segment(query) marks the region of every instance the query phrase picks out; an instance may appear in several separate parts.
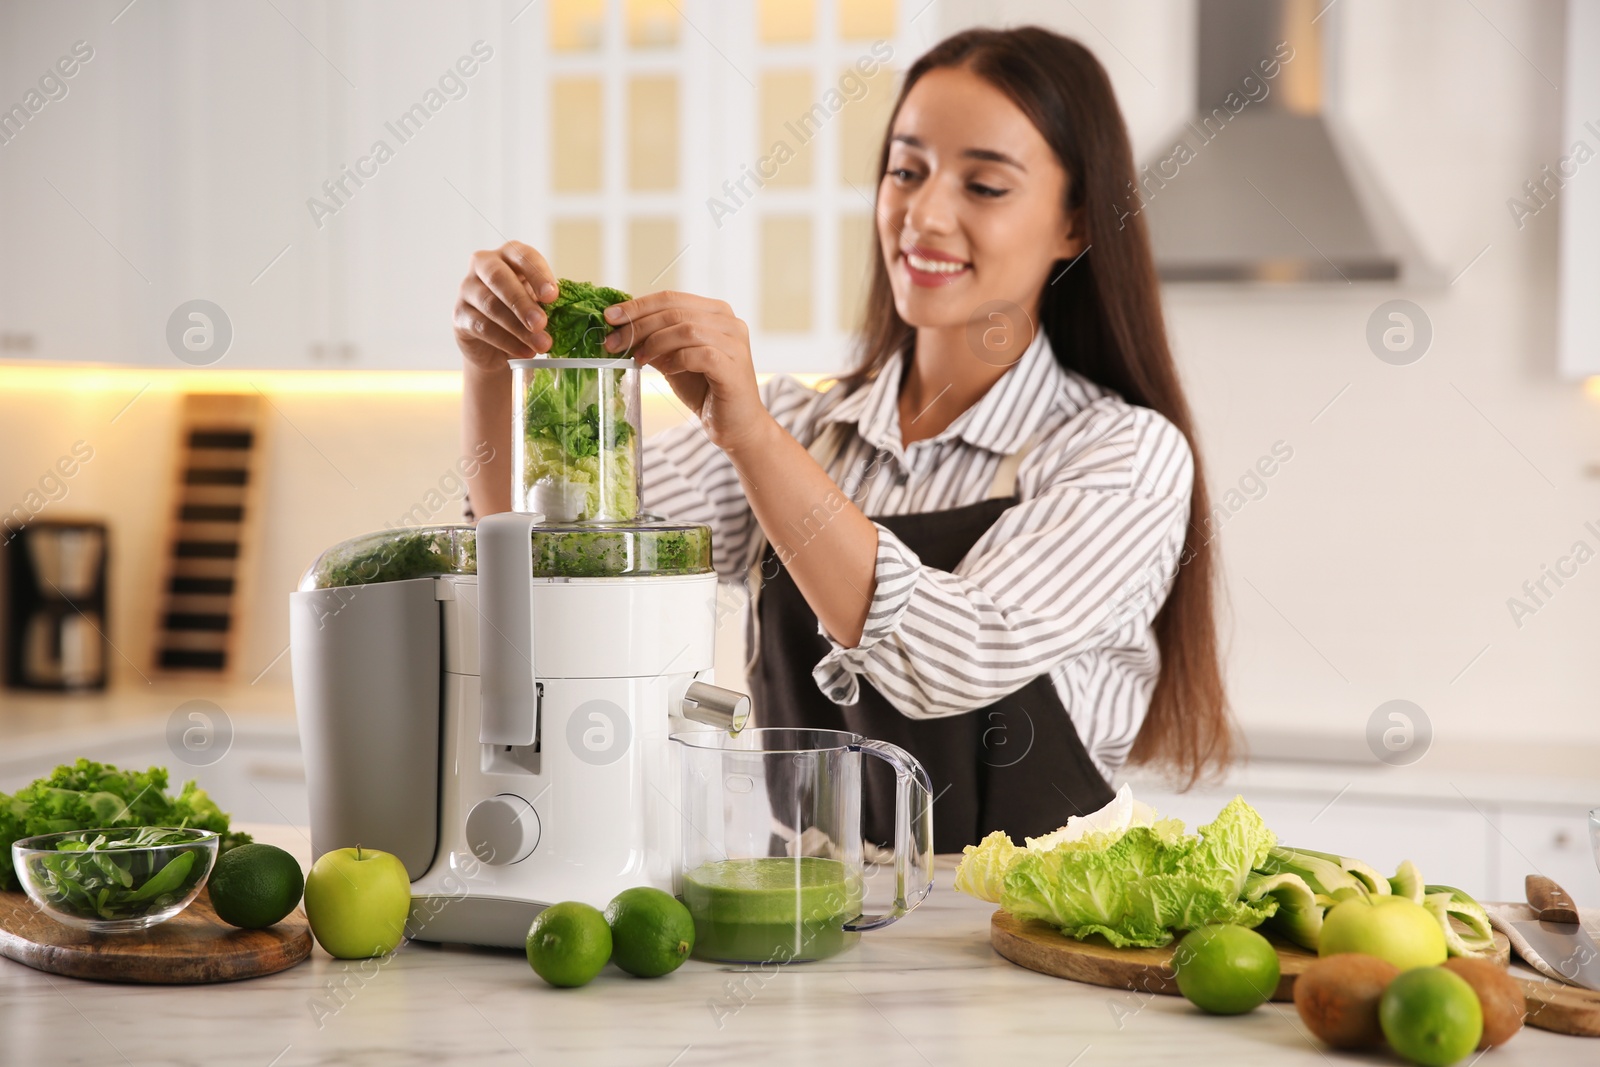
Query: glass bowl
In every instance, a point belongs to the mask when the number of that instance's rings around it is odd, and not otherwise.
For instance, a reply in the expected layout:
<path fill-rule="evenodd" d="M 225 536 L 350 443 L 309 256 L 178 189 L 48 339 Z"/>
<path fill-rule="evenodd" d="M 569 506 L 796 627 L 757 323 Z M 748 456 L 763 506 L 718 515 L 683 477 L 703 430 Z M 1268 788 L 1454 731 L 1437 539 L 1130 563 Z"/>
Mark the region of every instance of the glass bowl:
<path fill-rule="evenodd" d="M 97 933 L 141 930 L 173 918 L 192 902 L 204 885 L 218 853 L 219 836 L 216 832 L 189 828 L 151 827 L 121 827 L 60 832 L 21 839 L 12 844 L 13 865 L 28 896 L 49 916 L 65 924 Z"/>

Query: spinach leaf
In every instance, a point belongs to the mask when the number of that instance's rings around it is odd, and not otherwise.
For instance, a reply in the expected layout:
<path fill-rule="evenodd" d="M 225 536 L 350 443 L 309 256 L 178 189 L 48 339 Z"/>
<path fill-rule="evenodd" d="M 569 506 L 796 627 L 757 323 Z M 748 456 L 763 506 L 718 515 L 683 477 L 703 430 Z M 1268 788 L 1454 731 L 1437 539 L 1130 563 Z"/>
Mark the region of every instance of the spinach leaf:
<path fill-rule="evenodd" d="M 191 836 L 155 826 L 115 839 L 108 839 L 104 833 L 59 841 L 55 851 L 29 854 L 25 857 L 34 887 L 52 907 L 84 919 L 114 920 L 140 917 L 169 905 L 191 892 L 205 870 L 195 871 L 202 846 Z M 162 845 L 183 847 L 177 854 L 141 851 Z"/>

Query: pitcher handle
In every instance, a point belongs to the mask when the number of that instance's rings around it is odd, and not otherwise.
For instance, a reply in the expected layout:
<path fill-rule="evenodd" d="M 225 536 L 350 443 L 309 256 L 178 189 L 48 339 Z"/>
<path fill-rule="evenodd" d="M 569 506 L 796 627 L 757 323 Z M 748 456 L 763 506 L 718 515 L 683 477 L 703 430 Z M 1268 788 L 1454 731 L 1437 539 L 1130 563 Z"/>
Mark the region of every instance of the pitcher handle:
<path fill-rule="evenodd" d="M 933 857 L 932 810 L 933 797 L 930 778 L 921 763 L 900 747 L 880 740 L 864 739 L 850 746 L 852 750 L 873 755 L 890 764 L 896 775 L 894 860 L 896 881 L 895 897 L 889 912 L 876 915 L 861 915 L 843 925 L 847 931 L 871 930 L 891 923 L 916 907 L 931 891 Z"/>

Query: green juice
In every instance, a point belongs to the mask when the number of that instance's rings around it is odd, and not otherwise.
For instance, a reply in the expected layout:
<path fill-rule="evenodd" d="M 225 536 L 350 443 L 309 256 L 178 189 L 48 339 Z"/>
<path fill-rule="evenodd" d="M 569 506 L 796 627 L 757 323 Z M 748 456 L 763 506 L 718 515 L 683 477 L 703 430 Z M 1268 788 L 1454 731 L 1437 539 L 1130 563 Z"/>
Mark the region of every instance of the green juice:
<path fill-rule="evenodd" d="M 859 878 L 852 878 L 843 862 L 817 857 L 720 860 L 699 866 L 684 877 L 682 897 L 695 922 L 694 957 L 709 960 L 752 963 L 812 961 L 836 954 L 854 942 L 860 934 L 843 930 L 843 924 L 860 914 L 861 892 Z"/>

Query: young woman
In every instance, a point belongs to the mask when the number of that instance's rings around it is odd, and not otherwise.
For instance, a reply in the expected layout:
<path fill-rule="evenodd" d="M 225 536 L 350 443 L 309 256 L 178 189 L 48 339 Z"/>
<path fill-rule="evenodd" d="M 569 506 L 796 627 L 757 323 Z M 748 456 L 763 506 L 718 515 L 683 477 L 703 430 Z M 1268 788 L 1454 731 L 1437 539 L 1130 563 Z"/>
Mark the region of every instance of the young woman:
<path fill-rule="evenodd" d="M 1108 781 L 1129 760 L 1163 766 L 1189 781 L 1230 759 L 1231 743 L 1212 618 L 1213 559 L 1199 522 L 1209 511 L 1188 408 L 1168 348 L 1143 218 L 1127 208 L 1135 174 L 1127 135 L 1105 71 L 1075 41 L 1032 27 L 961 32 L 936 46 L 908 70 L 881 151 L 877 234 L 859 365 L 822 392 L 779 376 L 758 389 L 746 325 L 725 302 L 680 292 L 654 292 L 611 308 L 608 346 L 659 370 L 697 418 L 645 442 L 645 508 L 712 527 L 716 570 L 728 580 L 754 579 L 753 660 L 748 680 L 759 724 L 844 729 L 900 744 L 920 759 L 933 777 L 936 850 L 956 851 L 993 830 L 1037 836 L 1111 799 Z M 479 514 L 509 508 L 510 375 L 505 360 L 549 350 L 539 303 L 556 297 L 555 272 L 536 250 L 516 242 L 475 255 L 454 315 L 465 366 L 465 435 L 497 448 L 470 486 Z M 880 844 L 892 837 L 893 781 L 873 775 L 863 804 L 864 834 Z"/>

